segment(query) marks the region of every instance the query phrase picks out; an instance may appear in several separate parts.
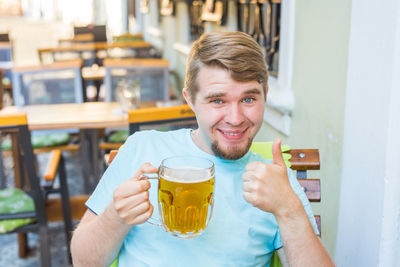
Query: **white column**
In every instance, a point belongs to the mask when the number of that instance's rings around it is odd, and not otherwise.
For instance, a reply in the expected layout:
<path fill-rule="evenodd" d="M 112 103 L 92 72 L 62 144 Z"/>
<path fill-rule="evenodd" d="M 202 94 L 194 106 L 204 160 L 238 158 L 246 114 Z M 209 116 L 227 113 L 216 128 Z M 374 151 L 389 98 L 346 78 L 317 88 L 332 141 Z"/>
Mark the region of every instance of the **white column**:
<path fill-rule="evenodd" d="M 353 0 L 348 59 L 348 73 L 346 95 L 343 153 L 343 166 L 341 176 L 341 191 L 335 260 L 338 266 L 364 266 L 398 266 L 399 262 L 400 234 L 400 173 L 399 168 L 400 162 L 400 93 L 400 6 L 397 0 L 376 1 L 372 0 Z"/>

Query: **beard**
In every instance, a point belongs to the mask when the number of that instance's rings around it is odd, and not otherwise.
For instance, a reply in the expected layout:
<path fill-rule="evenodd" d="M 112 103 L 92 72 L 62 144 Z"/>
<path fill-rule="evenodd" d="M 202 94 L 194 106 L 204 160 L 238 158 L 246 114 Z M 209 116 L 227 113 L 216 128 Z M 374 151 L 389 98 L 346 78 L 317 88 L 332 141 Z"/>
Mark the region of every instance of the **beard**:
<path fill-rule="evenodd" d="M 249 151 L 253 138 L 249 138 L 248 141 L 245 146 L 241 147 L 242 146 L 232 146 L 225 149 L 219 146 L 218 142 L 216 141 L 212 142 L 211 148 L 215 156 L 228 160 L 236 160 L 241 158 L 242 157 Z"/>

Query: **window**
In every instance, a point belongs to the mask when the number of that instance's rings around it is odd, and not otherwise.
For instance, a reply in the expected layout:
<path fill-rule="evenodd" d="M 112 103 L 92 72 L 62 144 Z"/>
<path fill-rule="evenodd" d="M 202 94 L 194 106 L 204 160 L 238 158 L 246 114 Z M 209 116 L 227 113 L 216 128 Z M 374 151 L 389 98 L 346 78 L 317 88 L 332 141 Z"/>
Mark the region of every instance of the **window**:
<path fill-rule="evenodd" d="M 265 49 L 266 57 L 270 75 L 269 80 L 269 89 L 268 100 L 264 116 L 264 120 L 274 128 L 286 135 L 290 134 L 291 115 L 294 105 L 294 97 L 291 89 L 293 49 L 294 15 L 294 1 L 282 0 L 258 0 L 253 1 L 245 0 L 238 0 L 238 29 L 252 35 L 255 40 Z"/>

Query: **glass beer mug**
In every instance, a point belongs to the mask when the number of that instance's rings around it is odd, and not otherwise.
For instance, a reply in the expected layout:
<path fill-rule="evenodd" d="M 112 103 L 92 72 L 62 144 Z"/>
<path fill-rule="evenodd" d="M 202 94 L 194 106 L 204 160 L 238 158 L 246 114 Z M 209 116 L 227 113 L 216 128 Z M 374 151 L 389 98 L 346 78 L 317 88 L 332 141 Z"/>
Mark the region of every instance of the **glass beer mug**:
<path fill-rule="evenodd" d="M 158 179 L 158 206 L 160 215 L 159 219 L 150 218 L 148 222 L 152 224 L 163 226 L 166 231 L 177 237 L 184 238 L 191 238 L 196 237 L 202 234 L 206 228 L 211 218 L 214 204 L 214 186 L 215 182 L 214 169 L 214 162 L 200 157 L 182 156 L 169 157 L 162 161 L 158 171 L 158 177 L 146 177 L 149 179 Z"/>
<path fill-rule="evenodd" d="M 116 98 L 120 104 L 123 112 L 127 112 L 131 109 L 134 109 L 138 107 L 140 102 L 140 81 L 135 79 L 124 79 L 119 82 L 117 87 L 116 90 Z"/>

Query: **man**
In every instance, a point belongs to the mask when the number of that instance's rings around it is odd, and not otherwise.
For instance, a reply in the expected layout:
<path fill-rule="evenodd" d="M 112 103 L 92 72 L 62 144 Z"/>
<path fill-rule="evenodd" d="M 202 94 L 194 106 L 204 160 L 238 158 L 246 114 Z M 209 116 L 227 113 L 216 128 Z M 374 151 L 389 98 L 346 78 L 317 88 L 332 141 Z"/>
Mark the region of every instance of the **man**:
<path fill-rule="evenodd" d="M 167 132 L 147 131 L 136 133 L 129 138 L 105 173 L 95 191 L 86 204 L 88 208 L 73 236 L 72 247 L 74 266 L 107 266 L 119 255 L 119 266 L 268 266 L 273 251 L 278 249 L 280 258 L 292 266 L 334 266 L 314 231 L 315 223 L 308 200 L 291 171 L 286 168 L 280 150 L 281 140 L 276 140 L 273 146 L 273 161 L 268 161 L 248 150 L 262 123 L 267 90 L 267 69 L 263 54 L 257 43 L 243 32 L 205 34 L 196 41 L 188 58 L 185 85 L 183 94 L 187 102 L 196 114 L 198 128 L 194 130 L 188 129 Z M 181 239 L 171 236 L 160 228 L 145 222 L 152 216 L 157 197 L 156 186 L 141 178 L 142 174 L 155 173 L 162 159 L 176 155 L 195 155 L 209 159 L 215 163 L 216 176 L 215 203 L 213 216 L 206 230 L 201 236 L 191 239 Z"/>

